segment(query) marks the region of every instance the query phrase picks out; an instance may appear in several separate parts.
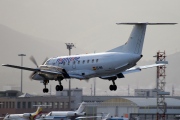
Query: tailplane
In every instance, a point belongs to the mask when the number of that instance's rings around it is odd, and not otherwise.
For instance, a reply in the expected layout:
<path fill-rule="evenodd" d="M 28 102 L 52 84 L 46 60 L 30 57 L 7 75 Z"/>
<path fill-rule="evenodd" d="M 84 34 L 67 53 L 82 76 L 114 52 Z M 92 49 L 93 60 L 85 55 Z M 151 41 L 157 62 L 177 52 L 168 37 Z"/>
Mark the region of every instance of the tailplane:
<path fill-rule="evenodd" d="M 143 46 L 146 29 L 146 26 L 149 25 L 173 25 L 177 23 L 116 23 L 119 25 L 123 24 L 128 25 L 134 25 L 134 26 L 131 33 L 129 38 L 127 42 L 124 45 L 120 46 L 108 51 L 109 52 L 122 52 L 129 53 L 140 54 L 141 56 L 142 52 Z"/>

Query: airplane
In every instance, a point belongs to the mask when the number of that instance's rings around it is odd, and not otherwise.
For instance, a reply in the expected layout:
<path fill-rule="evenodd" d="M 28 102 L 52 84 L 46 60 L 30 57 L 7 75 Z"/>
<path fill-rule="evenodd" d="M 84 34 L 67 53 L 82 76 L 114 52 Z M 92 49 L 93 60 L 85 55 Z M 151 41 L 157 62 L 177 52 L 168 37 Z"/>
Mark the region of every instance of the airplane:
<path fill-rule="evenodd" d="M 3 120 L 34 120 L 40 118 L 40 117 L 42 114 L 42 108 L 40 107 L 38 107 L 36 112 L 32 113 L 28 113 L 18 114 L 7 114 L 4 118 Z"/>
<path fill-rule="evenodd" d="M 117 90 L 117 86 L 114 81 L 118 78 L 124 78 L 124 74 L 125 74 L 142 71 L 140 70 L 144 69 L 159 66 L 166 65 L 164 64 L 155 64 L 144 66 L 134 67 L 139 60 L 143 57 L 142 52 L 145 34 L 147 25 L 173 25 L 178 23 L 150 23 L 136 22 L 134 23 L 117 23 L 117 25 L 134 25 L 132 31 L 128 40 L 125 44 L 112 49 L 105 52 L 100 53 L 86 54 L 75 55 L 67 56 L 63 56 L 50 58 L 44 61 L 42 65 L 38 66 L 36 61 L 34 57 L 30 57 L 31 61 L 37 66 L 37 68 L 23 67 L 14 65 L 6 64 L 2 64 L 2 66 L 10 67 L 20 69 L 31 71 L 33 71 L 33 72 L 30 77 L 31 79 L 39 81 L 43 83 L 45 87 L 43 90 L 44 93 L 47 93 L 49 91 L 46 87 L 50 80 L 54 80 L 59 82 L 59 83 L 60 84 L 55 86 L 56 91 L 62 91 L 64 86 L 60 83 L 64 79 L 71 79 L 73 78 L 83 80 L 87 80 L 94 77 L 98 77 L 102 79 L 112 81 L 112 83 L 109 87 L 110 91 L 115 91 Z"/>
<path fill-rule="evenodd" d="M 82 116 L 87 114 L 84 112 L 83 111 L 85 107 L 86 103 L 87 102 L 82 102 L 79 107 L 76 111 L 52 111 L 48 113 L 45 117 L 50 116 L 58 116 L 71 117 Z"/>

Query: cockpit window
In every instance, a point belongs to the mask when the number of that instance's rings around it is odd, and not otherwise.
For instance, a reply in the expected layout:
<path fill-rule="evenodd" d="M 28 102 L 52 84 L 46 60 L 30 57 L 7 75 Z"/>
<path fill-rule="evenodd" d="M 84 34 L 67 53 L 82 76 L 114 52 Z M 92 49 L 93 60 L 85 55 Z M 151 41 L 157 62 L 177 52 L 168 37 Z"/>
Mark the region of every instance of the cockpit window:
<path fill-rule="evenodd" d="M 51 60 L 52 59 L 48 59 L 45 63 L 45 65 L 49 65 Z"/>

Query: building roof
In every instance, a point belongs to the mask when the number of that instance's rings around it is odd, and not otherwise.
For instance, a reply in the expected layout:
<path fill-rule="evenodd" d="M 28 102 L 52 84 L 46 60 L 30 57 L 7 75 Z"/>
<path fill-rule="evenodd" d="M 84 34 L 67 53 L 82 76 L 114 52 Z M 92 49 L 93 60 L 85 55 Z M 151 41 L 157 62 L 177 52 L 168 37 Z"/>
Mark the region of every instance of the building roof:
<path fill-rule="evenodd" d="M 23 94 L 18 97 L 33 97 L 33 95 L 26 93 Z"/>
<path fill-rule="evenodd" d="M 124 99 L 126 99 L 133 102 L 134 103 L 138 106 L 156 106 L 157 104 L 157 98 L 129 98 L 125 97 Z M 180 106 L 180 100 L 179 99 L 169 98 L 165 98 L 165 102 L 167 103 L 167 106 Z"/>

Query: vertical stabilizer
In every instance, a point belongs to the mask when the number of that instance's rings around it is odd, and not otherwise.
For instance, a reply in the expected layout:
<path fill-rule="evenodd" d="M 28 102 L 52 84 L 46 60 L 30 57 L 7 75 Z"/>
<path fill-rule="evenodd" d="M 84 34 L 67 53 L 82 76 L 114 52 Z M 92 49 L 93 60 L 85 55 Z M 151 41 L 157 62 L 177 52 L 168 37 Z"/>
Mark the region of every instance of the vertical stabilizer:
<path fill-rule="evenodd" d="M 36 112 L 34 113 L 32 113 L 31 117 L 30 115 L 30 120 L 34 120 L 40 117 L 42 113 L 42 108 L 40 107 L 38 107 Z"/>
<path fill-rule="evenodd" d="M 85 104 L 87 103 L 83 102 L 82 102 L 79 107 L 77 111 L 75 112 L 79 113 L 83 112 L 84 108 L 85 108 Z"/>
<path fill-rule="evenodd" d="M 129 53 L 140 54 L 141 56 L 142 52 L 143 46 L 146 29 L 146 26 L 149 25 L 173 25 L 177 23 L 117 23 L 118 25 L 123 24 L 130 25 L 134 25 L 134 26 L 130 35 L 130 36 L 128 40 L 124 45 L 120 46 L 108 51 L 109 52 L 122 52 Z"/>
<path fill-rule="evenodd" d="M 146 24 L 135 24 L 128 40 L 124 45 L 120 46 L 109 51 L 107 52 L 123 52 L 128 53 L 141 54 L 142 52 L 142 51 L 144 40 L 146 28 Z"/>

